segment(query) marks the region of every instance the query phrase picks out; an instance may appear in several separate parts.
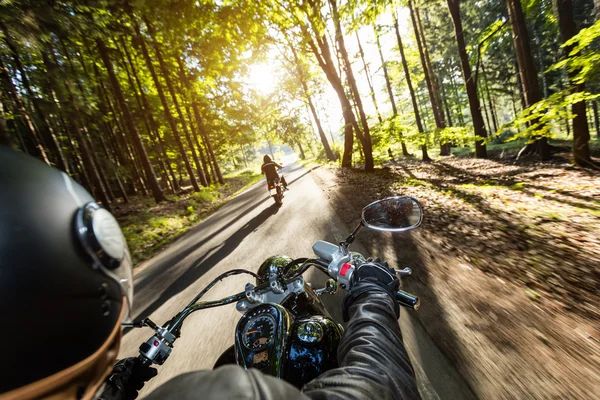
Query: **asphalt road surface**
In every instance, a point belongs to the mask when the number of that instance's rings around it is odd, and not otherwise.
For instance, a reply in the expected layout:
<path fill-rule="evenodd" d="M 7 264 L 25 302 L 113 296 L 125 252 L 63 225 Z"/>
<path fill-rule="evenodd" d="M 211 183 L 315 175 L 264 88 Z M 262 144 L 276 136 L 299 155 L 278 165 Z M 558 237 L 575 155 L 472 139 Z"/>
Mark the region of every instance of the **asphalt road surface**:
<path fill-rule="evenodd" d="M 218 275 L 230 269 L 241 268 L 255 271 L 268 256 L 283 254 L 295 258 L 312 256 L 312 245 L 319 239 L 337 243 L 346 237 L 351 229 L 345 225 L 335 213 L 327 198 L 306 169 L 293 162 L 282 170 L 290 189 L 285 195 L 282 207 L 277 207 L 265 191 L 266 182 L 262 180 L 231 200 L 160 254 L 135 269 L 134 319 L 149 317 L 158 324 L 163 324 L 184 307 L 201 290 Z M 180 374 L 201 369 L 211 369 L 220 354 L 233 343 L 235 326 L 241 315 L 232 305 L 197 312 L 187 318 L 169 359 L 159 369 L 158 376 L 148 383 L 141 393 L 142 397 L 169 379 Z M 402 311 L 401 324 L 406 345 L 413 362 L 422 396 L 428 399 L 470 399 L 472 394 L 408 311 Z M 243 290 L 249 276 L 240 275 L 225 279 L 208 292 L 203 300 L 223 298 Z M 154 333 L 148 328 L 128 330 L 124 336 L 119 357 L 137 356 L 139 346 Z M 338 294 L 324 299 L 332 315 L 341 321 L 341 301 L 343 294 L 341 289 Z M 308 278 L 317 288 L 326 278 L 316 270 Z M 351 248 L 367 256 L 358 239 Z"/>

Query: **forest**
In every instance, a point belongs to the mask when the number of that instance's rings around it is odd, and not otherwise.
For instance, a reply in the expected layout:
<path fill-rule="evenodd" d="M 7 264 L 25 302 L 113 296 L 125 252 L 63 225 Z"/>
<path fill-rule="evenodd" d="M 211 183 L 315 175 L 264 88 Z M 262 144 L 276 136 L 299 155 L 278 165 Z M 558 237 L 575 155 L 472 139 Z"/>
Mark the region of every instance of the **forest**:
<path fill-rule="evenodd" d="M 598 7 L 591 1 L 556 0 L 508 1 L 292 1 L 36 1 L 14 0 L 0 4 L 0 60 L 1 88 L 0 136 L 3 142 L 64 171 L 83 184 L 108 208 L 139 194 L 160 202 L 185 187 L 197 192 L 212 184 L 223 184 L 223 172 L 240 168 L 258 156 L 254 148 L 267 142 L 291 145 L 305 157 L 308 151 L 348 168 L 356 167 L 371 171 L 394 150 L 403 156 L 417 154 L 425 162 L 459 148 L 474 149 L 474 157 L 487 158 L 490 146 L 510 142 L 524 145 L 520 156 L 532 155 L 544 161 L 561 145 L 570 146 L 574 165 L 595 169 L 599 168 L 591 155 L 598 135 L 599 36 Z M 258 82 L 272 88 L 270 93 L 247 82 L 267 64 L 277 64 L 277 71 Z"/>

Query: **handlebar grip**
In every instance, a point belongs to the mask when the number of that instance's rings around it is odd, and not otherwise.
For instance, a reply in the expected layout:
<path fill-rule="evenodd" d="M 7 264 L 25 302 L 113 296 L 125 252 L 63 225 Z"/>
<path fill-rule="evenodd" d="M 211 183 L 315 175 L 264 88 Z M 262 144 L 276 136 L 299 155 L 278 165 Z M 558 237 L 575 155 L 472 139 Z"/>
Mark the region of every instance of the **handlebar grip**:
<path fill-rule="evenodd" d="M 405 292 L 401 290 L 398 290 L 395 297 L 399 304 L 407 308 L 417 311 L 420 305 L 420 298 L 409 293 Z"/>

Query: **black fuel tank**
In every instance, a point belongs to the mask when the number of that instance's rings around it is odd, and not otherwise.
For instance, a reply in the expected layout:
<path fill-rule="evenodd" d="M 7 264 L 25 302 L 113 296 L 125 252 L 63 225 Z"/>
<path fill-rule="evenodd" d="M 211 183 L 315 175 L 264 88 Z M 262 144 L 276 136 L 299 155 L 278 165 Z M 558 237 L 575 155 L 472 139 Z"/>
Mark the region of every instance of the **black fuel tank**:
<path fill-rule="evenodd" d="M 288 354 L 284 369 L 283 379 L 299 388 L 326 371 L 337 367 L 337 350 L 343 331 L 341 327 L 329 318 L 322 316 L 313 316 L 305 318 L 294 320 L 288 344 Z"/>

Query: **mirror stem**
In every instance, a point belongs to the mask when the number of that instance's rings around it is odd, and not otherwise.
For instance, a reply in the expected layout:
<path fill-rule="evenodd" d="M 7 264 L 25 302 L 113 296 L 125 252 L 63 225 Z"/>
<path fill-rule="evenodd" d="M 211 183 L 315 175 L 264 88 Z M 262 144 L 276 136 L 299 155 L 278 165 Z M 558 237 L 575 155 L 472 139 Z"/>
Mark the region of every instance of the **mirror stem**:
<path fill-rule="evenodd" d="M 343 252 L 346 253 L 347 251 L 348 246 L 353 243 L 357 235 L 364 225 L 365 224 L 361 221 L 360 223 L 355 229 L 345 240 L 340 243 L 340 247 L 341 247 Z"/>

